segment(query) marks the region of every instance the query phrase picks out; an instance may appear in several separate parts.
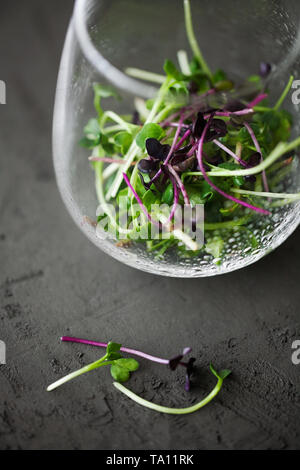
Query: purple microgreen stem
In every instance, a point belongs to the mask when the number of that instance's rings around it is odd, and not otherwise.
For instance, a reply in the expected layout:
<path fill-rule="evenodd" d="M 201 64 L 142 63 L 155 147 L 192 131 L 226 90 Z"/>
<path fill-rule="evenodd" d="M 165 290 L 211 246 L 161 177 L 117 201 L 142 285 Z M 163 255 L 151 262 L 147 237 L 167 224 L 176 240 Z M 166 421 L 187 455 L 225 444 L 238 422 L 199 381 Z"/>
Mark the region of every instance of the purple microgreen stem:
<path fill-rule="evenodd" d="M 148 212 L 146 208 L 142 202 L 140 198 L 131 184 L 129 180 L 129 179 L 125 173 L 123 173 L 123 176 L 126 183 L 129 188 L 132 192 L 142 211 L 149 221 L 150 222 L 159 227 L 160 227 L 160 223 L 159 223 L 152 219 L 151 215 Z"/>
<path fill-rule="evenodd" d="M 170 215 L 168 219 L 168 222 L 172 221 L 172 220 L 174 216 L 175 215 L 179 200 L 179 193 L 175 178 L 171 178 L 172 186 L 173 184 L 174 197 L 174 201 L 172 209 Z"/>
<path fill-rule="evenodd" d="M 262 101 L 268 97 L 268 94 L 264 93 L 263 94 L 259 94 L 255 99 L 248 104 L 249 109 L 250 108 L 254 108 L 257 105 Z"/>
<path fill-rule="evenodd" d="M 237 155 L 227 147 L 216 139 L 213 141 L 215 145 L 216 145 L 223 150 L 228 154 L 234 158 L 238 163 L 245 167 L 247 167 L 247 163 L 244 161 Z"/>
<path fill-rule="evenodd" d="M 112 163 L 114 163 L 120 165 L 124 164 L 127 162 L 125 161 L 120 159 L 116 159 L 103 157 L 99 157 L 91 156 L 90 158 L 89 156 L 89 161 L 94 162 Z M 132 166 L 134 166 L 137 164 L 134 162 L 133 161 Z"/>
<path fill-rule="evenodd" d="M 190 201 L 184 185 L 181 179 L 177 173 L 173 168 L 171 165 L 167 165 L 168 170 L 170 173 L 174 178 L 178 185 L 180 189 L 184 199 L 184 203 L 187 205 L 190 205 Z"/>

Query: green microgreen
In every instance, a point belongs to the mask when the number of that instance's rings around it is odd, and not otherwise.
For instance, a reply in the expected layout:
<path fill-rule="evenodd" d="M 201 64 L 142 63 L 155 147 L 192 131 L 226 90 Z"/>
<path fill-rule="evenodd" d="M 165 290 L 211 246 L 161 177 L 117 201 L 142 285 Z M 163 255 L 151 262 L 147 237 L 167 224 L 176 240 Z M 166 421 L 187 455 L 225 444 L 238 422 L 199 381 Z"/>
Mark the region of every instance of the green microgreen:
<path fill-rule="evenodd" d="M 224 380 L 232 373 L 228 370 L 222 370 L 219 374 L 211 364 L 210 369 L 212 373 L 216 376 L 218 380 L 216 385 L 212 391 L 203 399 L 198 403 L 192 406 L 185 408 L 172 408 L 159 405 L 146 400 L 137 395 L 119 383 L 114 383 L 115 388 L 132 400 L 138 404 L 145 407 L 161 413 L 168 414 L 178 415 L 189 414 L 193 413 L 199 410 L 205 406 L 213 400 L 217 396 L 221 389 L 223 385 Z"/>

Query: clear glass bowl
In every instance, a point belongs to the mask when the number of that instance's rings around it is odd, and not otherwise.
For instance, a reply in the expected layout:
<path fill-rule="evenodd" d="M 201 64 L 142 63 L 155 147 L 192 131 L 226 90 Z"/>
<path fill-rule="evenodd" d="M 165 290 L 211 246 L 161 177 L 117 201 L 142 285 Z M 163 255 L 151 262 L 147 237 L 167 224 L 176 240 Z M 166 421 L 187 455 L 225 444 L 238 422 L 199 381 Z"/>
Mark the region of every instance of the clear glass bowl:
<path fill-rule="evenodd" d="M 109 255 L 126 264 L 141 270 L 161 275 L 177 277 L 205 277 L 234 271 L 255 262 L 282 244 L 300 223 L 300 202 L 274 210 L 268 219 L 257 215 L 251 222 L 250 227 L 258 241 L 258 246 L 246 249 L 244 242 L 245 232 L 226 232 L 222 234 L 226 241 L 224 261 L 218 266 L 210 255 L 204 254 L 196 258 L 181 259 L 174 251 L 167 254 L 164 259 L 157 259 L 146 251 L 141 244 L 125 248 L 118 247 L 114 241 L 99 238 L 89 220 L 94 220 L 98 204 L 94 182 L 94 174 L 88 162 L 86 150 L 78 146 L 86 122 L 93 116 L 93 82 L 110 83 L 117 88 L 122 98 L 121 102 L 106 101 L 107 110 L 112 108 L 119 113 L 131 113 L 134 108 L 133 101 L 135 96 L 152 97 L 156 90 L 153 86 L 128 77 L 122 71 L 127 67 L 137 67 L 159 73 L 166 58 L 176 61 L 176 54 L 179 49 L 189 50 L 185 33 L 182 0 L 76 0 L 74 13 L 67 35 L 59 73 L 54 118 L 54 133 L 53 137 L 54 161 L 58 185 L 64 201 L 75 222 L 94 244 Z M 298 78 L 300 41 L 299 29 L 300 17 L 299 0 L 247 0 L 241 9 L 239 0 L 226 0 L 226 6 L 218 0 L 191 0 L 198 41 L 212 69 L 222 68 L 234 79 L 243 79 L 257 71 L 261 60 L 276 64 L 270 85 L 271 99 L 276 100 L 285 86 L 290 74 Z M 293 171 L 278 189 L 290 192 L 300 192 L 300 167 L 295 161 Z M 293 137 L 300 135 L 299 111 L 289 97 L 284 106 L 294 115 Z"/>

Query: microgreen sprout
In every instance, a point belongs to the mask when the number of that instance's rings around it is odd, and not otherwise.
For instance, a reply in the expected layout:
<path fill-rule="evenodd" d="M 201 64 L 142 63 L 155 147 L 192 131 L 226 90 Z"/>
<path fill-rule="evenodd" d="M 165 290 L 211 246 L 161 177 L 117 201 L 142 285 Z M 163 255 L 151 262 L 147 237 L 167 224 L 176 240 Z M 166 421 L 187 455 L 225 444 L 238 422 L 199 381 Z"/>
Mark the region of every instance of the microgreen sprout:
<path fill-rule="evenodd" d="M 195 412 L 209 403 L 220 392 L 224 379 L 232 372 L 228 370 L 224 370 L 219 373 L 217 373 L 214 367 L 210 365 L 211 372 L 217 377 L 218 381 L 211 393 L 199 403 L 191 407 L 179 409 L 175 408 L 169 408 L 154 404 L 143 399 L 121 385 L 123 383 L 128 381 L 131 373 L 137 371 L 139 367 L 139 363 L 134 358 L 123 358 L 121 352 L 137 356 L 155 363 L 166 365 L 174 372 L 180 366 L 185 367 L 186 373 L 185 391 L 190 392 L 190 378 L 194 371 L 195 358 L 190 358 L 187 363 L 182 360 L 191 353 L 192 349 L 188 347 L 183 349 L 182 353 L 169 360 L 150 355 L 137 350 L 124 347 L 120 344 L 112 342 L 108 343 L 103 343 L 65 336 L 60 339 L 64 342 L 68 342 L 88 345 L 106 349 L 106 354 L 101 358 L 95 362 L 80 369 L 55 382 L 47 388 L 48 393 L 52 391 L 72 380 L 86 373 L 104 366 L 110 366 L 110 371 L 113 378 L 115 380 L 114 385 L 117 389 L 142 406 L 149 408 L 162 413 L 175 414 L 187 414 Z"/>

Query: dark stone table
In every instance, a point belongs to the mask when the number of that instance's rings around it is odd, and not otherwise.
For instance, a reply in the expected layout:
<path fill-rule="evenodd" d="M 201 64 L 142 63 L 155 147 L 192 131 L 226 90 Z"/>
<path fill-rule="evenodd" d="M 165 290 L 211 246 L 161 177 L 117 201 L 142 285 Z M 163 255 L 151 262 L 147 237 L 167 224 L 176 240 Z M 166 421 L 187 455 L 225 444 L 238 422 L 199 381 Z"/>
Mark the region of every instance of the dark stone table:
<path fill-rule="evenodd" d="M 277 251 L 252 267 L 223 277 L 194 280 L 175 280 L 156 277 L 127 268 L 98 251 L 77 229 L 64 208 L 57 189 L 52 167 L 51 146 L 51 123 L 56 78 L 64 36 L 72 8 L 71 0 L 44 2 L 37 0 L 21 2 L 2 2 L 0 21 L 0 78 L 7 83 L 7 106 L 0 105 L 0 339 L 7 343 L 7 365 L 0 366 L 0 449 L 291 449 L 300 448 L 300 368 L 291 363 L 291 343 L 300 337 L 299 303 L 300 251 L 299 230 Z M 112 340 L 167 358 L 177 354 L 184 346 L 192 346 L 198 363 L 197 379 L 190 397 L 183 390 L 184 377 L 180 371 L 172 373 L 162 366 L 141 362 L 141 369 L 131 380 L 130 387 L 148 399 L 173 406 L 197 402 L 216 382 L 207 369 L 212 360 L 218 368 L 231 367 L 233 374 L 216 400 L 195 415 L 176 417 L 158 414 L 134 404 L 113 388 L 109 371 L 101 370 L 82 377 L 51 394 L 46 393 L 46 386 L 63 375 L 100 357 L 100 351 L 86 346 L 59 343 L 63 333 L 98 340 Z"/>

